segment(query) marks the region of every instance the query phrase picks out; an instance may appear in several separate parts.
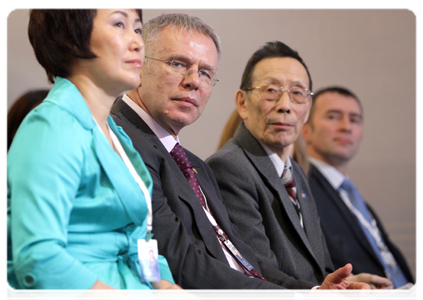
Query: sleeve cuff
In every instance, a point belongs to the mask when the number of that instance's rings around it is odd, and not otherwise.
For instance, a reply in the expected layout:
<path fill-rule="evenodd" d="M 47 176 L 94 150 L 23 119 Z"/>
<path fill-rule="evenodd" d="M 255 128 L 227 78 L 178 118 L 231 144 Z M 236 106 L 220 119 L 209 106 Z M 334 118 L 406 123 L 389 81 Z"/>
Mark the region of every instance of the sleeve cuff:
<path fill-rule="evenodd" d="M 158 258 L 160 274 L 162 280 L 166 280 L 174 284 L 175 284 L 171 271 L 169 267 L 166 259 L 161 255 L 159 255 L 159 260 Z"/>

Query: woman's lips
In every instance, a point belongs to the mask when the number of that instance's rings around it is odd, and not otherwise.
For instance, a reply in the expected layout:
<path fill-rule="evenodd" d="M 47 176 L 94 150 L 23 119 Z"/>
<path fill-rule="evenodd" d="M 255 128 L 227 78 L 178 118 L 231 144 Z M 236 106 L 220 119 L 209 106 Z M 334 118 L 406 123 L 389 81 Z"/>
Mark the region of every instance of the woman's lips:
<path fill-rule="evenodd" d="M 131 64 L 138 68 L 141 68 L 142 67 L 142 63 L 140 59 L 136 59 L 132 60 L 126 61 L 126 63 Z"/>

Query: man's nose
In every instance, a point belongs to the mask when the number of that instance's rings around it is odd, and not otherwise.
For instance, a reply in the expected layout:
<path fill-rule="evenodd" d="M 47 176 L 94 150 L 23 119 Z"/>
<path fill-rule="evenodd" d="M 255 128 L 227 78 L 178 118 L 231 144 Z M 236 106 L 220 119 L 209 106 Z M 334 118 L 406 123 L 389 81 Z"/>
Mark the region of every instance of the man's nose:
<path fill-rule="evenodd" d="M 194 69 L 190 69 L 186 74 L 184 77 L 183 81 L 183 85 L 186 87 L 192 87 L 190 88 L 196 89 L 200 87 L 201 81 L 198 71 Z"/>
<path fill-rule="evenodd" d="M 348 117 L 347 116 L 343 116 L 341 120 L 341 129 L 345 131 L 351 131 L 352 127 L 352 123 Z"/>
<path fill-rule="evenodd" d="M 276 104 L 276 109 L 278 112 L 285 113 L 290 113 L 291 109 L 291 100 L 288 91 L 283 90 L 281 95 L 279 99 L 276 101 L 275 106 Z"/>

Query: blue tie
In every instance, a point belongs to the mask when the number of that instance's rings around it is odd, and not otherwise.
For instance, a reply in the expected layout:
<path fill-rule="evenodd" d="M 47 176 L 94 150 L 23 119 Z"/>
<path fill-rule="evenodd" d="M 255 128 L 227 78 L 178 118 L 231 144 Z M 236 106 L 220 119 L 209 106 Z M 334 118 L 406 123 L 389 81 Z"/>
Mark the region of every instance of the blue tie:
<path fill-rule="evenodd" d="M 365 234 L 374 251 L 377 255 L 380 261 L 385 268 L 385 272 L 394 285 L 394 287 L 399 287 L 406 284 L 408 282 L 395 260 L 393 261 L 394 266 L 390 264 L 385 262 L 382 257 L 381 250 L 378 246 L 376 240 L 365 226 L 360 222 L 359 222 L 363 231 Z M 345 179 L 340 187 L 347 192 L 350 199 L 351 203 L 363 216 L 371 225 L 372 222 L 372 218 L 368 209 L 361 195 L 356 187 L 349 179 Z M 386 245 L 382 237 L 380 237 L 383 244 Z M 389 250 L 385 245 L 384 247 L 388 252 Z"/>

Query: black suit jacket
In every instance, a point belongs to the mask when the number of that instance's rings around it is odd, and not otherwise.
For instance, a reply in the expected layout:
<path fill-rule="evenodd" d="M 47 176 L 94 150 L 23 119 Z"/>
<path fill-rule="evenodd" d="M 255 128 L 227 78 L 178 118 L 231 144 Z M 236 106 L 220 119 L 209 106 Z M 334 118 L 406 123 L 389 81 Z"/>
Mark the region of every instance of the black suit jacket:
<path fill-rule="evenodd" d="M 269 156 L 258 141 L 245 126 L 242 122 L 232 139 L 227 142 L 225 146 L 206 160 L 212 169 L 215 175 L 231 220 L 238 228 L 244 241 L 253 249 L 256 257 L 273 265 L 290 276 L 321 284 L 329 272 L 333 272 L 333 266 L 331 260 L 320 225 L 317 210 L 305 175 L 300 166 L 292 160 L 293 175 L 296 183 L 298 199 L 301 206 L 305 231 L 301 226 L 299 217 L 279 176 Z"/>
<path fill-rule="evenodd" d="M 232 269 L 229 265 L 214 231 L 195 193 L 170 155 L 157 137 L 141 118 L 119 98 L 112 109 L 112 115 L 116 123 L 128 134 L 149 170 L 153 179 L 153 228 L 154 238 L 158 239 L 159 253 L 167 258 L 168 262 L 176 283 L 186 289 L 241 289 L 256 288 L 279 289 L 284 287 L 289 288 L 310 288 L 314 285 L 305 281 L 300 281 L 286 275 L 268 264 L 257 261 L 251 248 L 242 241 L 236 228 L 230 221 L 214 176 L 208 165 L 189 151 L 185 150 L 192 166 L 197 170 L 197 179 L 206 197 L 209 206 L 216 220 L 240 252 L 253 266 L 260 273 L 269 281 L 264 281 L 257 278 L 250 278 L 242 273 Z"/>
<path fill-rule="evenodd" d="M 345 204 L 336 190 L 332 186 L 321 172 L 315 167 L 311 165 L 309 176 L 310 187 L 315 199 L 318 211 L 321 218 L 321 224 L 333 262 L 335 268 L 341 267 L 349 262 L 353 265 L 353 273 L 370 273 L 385 277 L 384 269 L 361 228 L 358 220 Z M 415 283 L 407 264 L 403 256 L 397 247 L 391 242 L 384 229 L 381 222 L 371 207 L 367 204 L 368 209 L 376 221 L 379 229 L 387 246 L 390 250 L 409 282 Z"/>

